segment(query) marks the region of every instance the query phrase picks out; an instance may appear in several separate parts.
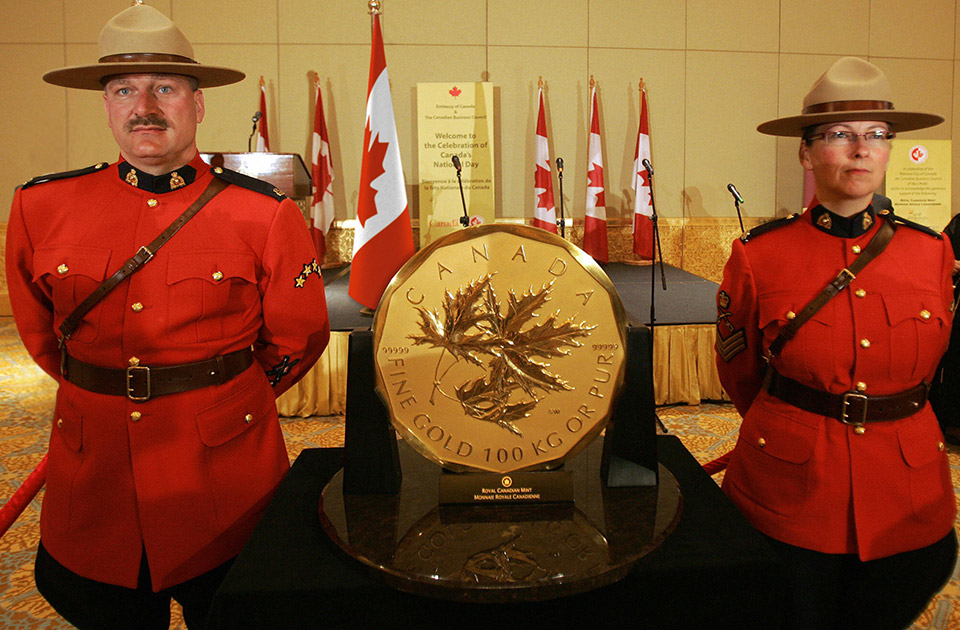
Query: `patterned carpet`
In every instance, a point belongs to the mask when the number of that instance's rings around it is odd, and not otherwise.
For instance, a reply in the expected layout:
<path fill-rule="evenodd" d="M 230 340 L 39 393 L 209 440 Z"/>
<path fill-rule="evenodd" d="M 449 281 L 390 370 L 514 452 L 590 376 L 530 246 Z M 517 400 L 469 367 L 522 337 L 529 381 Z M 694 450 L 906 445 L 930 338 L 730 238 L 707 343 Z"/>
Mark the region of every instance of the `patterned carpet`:
<path fill-rule="evenodd" d="M 47 447 L 49 417 L 54 404 L 55 383 L 36 367 L 23 348 L 11 318 L 0 316 L 0 412 L 6 420 L 0 424 L 0 503 L 4 503 L 41 459 Z M 39 534 L 39 516 L 42 491 L 0 541 L 0 627 L 9 630 L 52 630 L 72 627 L 60 618 L 36 592 L 33 580 L 33 561 Z M 678 436 L 699 461 L 707 462 L 725 453 L 735 442 L 739 426 L 739 417 L 731 405 L 704 404 L 663 408 L 658 411 L 666 430 Z M 291 461 L 305 448 L 337 446 L 342 444 L 343 432 L 342 417 L 327 418 L 291 418 L 281 420 Z M 947 630 L 960 627 L 960 580 L 956 571 L 952 580 L 913 626 L 912 630 Z M 960 493 L 960 447 L 950 447 L 951 468 L 955 490 Z M 178 610 L 174 605 L 171 628 L 185 628 Z M 722 478 L 722 472 L 713 478 L 719 482 Z"/>

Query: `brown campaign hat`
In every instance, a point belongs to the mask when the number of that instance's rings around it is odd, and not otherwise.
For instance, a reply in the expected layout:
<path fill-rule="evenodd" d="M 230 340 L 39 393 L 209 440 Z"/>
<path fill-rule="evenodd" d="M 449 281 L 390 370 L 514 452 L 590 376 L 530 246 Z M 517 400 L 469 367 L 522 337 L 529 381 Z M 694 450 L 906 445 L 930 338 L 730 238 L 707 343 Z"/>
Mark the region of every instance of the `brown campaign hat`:
<path fill-rule="evenodd" d="M 764 134 L 780 136 L 802 136 L 804 128 L 819 124 L 860 120 L 888 122 L 893 130 L 898 132 L 914 130 L 934 126 L 944 121 L 943 117 L 933 114 L 895 110 L 892 101 L 892 90 L 884 73 L 876 66 L 862 59 L 854 57 L 844 57 L 835 62 L 816 82 L 804 99 L 801 115 L 780 118 L 762 123 L 756 129 Z"/>
<path fill-rule="evenodd" d="M 137 2 L 111 19 L 102 29 L 99 39 L 99 59 L 96 64 L 66 67 L 50 71 L 43 75 L 43 81 L 66 87 L 95 90 L 103 90 L 102 79 L 111 75 L 151 73 L 188 75 L 197 79 L 201 88 L 220 86 L 238 82 L 246 76 L 243 72 L 231 68 L 203 65 L 195 60 L 192 46 L 179 29 L 168 17 L 152 7 Z"/>

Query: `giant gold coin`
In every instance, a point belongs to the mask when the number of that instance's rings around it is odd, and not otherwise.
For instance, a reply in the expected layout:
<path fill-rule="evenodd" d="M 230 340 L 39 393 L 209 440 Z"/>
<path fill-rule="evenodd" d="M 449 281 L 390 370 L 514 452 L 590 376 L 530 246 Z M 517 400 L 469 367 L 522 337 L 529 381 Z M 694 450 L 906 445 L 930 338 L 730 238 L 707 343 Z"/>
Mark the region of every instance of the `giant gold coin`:
<path fill-rule="evenodd" d="M 485 225 L 454 232 L 419 251 L 396 275 L 383 295 L 374 318 L 374 344 L 377 388 L 399 433 L 421 454 L 454 471 L 506 472 L 554 468 L 585 446 L 605 427 L 622 384 L 625 365 L 626 318 L 623 305 L 610 280 L 588 254 L 550 232 L 525 226 Z"/>

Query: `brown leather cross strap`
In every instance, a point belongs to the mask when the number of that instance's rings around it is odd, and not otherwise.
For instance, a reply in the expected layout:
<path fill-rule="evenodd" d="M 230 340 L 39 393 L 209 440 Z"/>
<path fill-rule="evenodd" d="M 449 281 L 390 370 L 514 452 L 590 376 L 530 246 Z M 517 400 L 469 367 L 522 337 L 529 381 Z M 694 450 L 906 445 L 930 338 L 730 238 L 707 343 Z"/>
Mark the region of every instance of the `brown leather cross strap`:
<path fill-rule="evenodd" d="M 205 205 L 215 196 L 229 185 L 226 181 L 215 178 L 197 199 L 182 214 L 148 245 L 142 246 L 138 252 L 124 263 L 116 272 L 96 289 L 64 319 L 59 328 L 61 335 L 59 342 L 62 349 L 84 316 L 117 285 L 151 259 L 157 251 L 161 247 L 175 234 Z"/>
<path fill-rule="evenodd" d="M 125 396 L 131 400 L 141 402 L 162 395 L 182 392 L 226 383 L 247 369 L 254 362 L 250 347 L 202 361 L 168 366 L 154 366 L 136 365 L 124 369 L 108 368 L 82 362 L 66 354 L 64 376 L 68 381 L 87 391 L 110 395 Z"/>
<path fill-rule="evenodd" d="M 800 327 L 805 323 L 829 301 L 850 284 L 866 265 L 879 255 L 892 239 L 897 227 L 890 218 L 884 220 L 878 231 L 849 268 L 842 269 L 836 277 L 783 328 L 766 351 L 765 358 L 768 362 L 773 358 L 778 356 L 786 342 L 793 338 Z"/>

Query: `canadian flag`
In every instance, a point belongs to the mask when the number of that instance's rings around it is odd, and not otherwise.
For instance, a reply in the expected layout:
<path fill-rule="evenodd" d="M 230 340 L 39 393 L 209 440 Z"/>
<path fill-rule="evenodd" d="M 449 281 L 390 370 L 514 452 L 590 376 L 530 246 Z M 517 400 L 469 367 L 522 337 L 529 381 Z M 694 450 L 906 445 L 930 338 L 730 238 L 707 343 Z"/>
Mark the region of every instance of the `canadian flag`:
<path fill-rule="evenodd" d="M 608 250 L 604 183 L 602 157 L 602 150 L 596 90 L 595 85 L 591 91 L 591 108 L 590 131 L 588 146 L 588 166 L 583 249 L 596 260 L 603 263 L 608 262 Z"/>
<path fill-rule="evenodd" d="M 634 236 L 633 250 L 635 254 L 644 259 L 652 260 L 654 256 L 651 193 L 651 186 L 649 175 L 642 162 L 644 159 L 651 160 L 648 115 L 646 92 L 641 83 L 641 111 L 634 165 L 634 173 L 632 187 L 636 191 L 634 209 L 633 238 Z"/>
<path fill-rule="evenodd" d="M 353 256 L 348 293 L 354 300 L 371 309 L 376 308 L 385 289 L 395 274 L 415 251 L 408 208 L 380 24 L 379 15 L 374 13 L 371 58 L 357 217 L 360 227 L 355 230 Z"/>
<path fill-rule="evenodd" d="M 256 152 L 270 152 L 270 148 L 268 127 L 267 118 L 266 99 L 265 84 L 263 76 L 261 76 L 259 85 L 260 87 L 260 99 L 258 112 L 261 114 L 258 120 Z"/>
<path fill-rule="evenodd" d="M 323 262 L 326 249 L 325 238 L 334 218 L 334 208 L 332 182 L 334 178 L 327 130 L 326 128 L 319 79 L 317 82 L 314 128 L 312 136 L 311 166 L 312 184 L 312 199 L 310 211 L 311 227 L 310 231 L 314 241 L 317 253 L 317 261 Z"/>
<path fill-rule="evenodd" d="M 549 148 L 545 119 L 542 85 L 538 91 L 539 107 L 535 143 L 535 172 L 534 183 L 535 201 L 533 225 L 554 233 L 558 232 L 556 221 L 556 214 L 550 165 Z"/>

